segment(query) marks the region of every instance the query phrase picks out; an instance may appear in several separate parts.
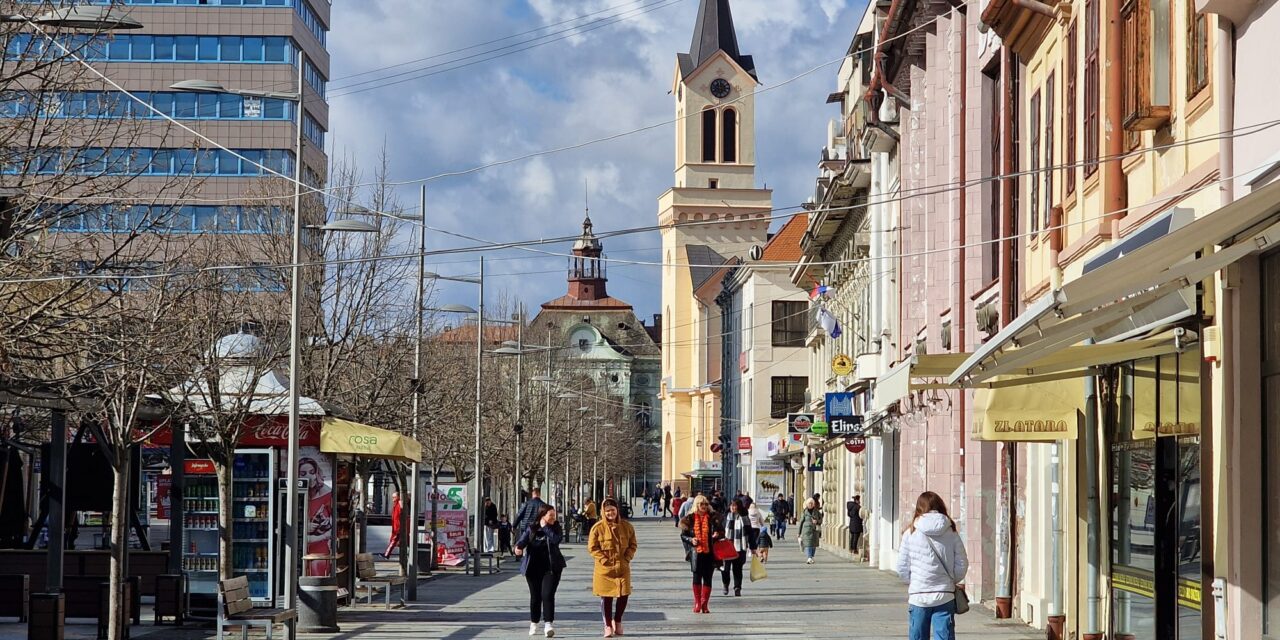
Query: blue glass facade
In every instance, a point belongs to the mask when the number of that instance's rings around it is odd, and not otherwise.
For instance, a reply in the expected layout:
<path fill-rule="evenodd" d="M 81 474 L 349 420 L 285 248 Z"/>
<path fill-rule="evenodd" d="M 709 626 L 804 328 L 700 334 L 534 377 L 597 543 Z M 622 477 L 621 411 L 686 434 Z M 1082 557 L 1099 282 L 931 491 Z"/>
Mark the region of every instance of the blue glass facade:
<path fill-rule="evenodd" d="M 0 117 L 19 117 L 38 114 L 47 118 L 106 118 L 161 119 L 161 116 L 119 92 L 71 92 L 58 95 L 13 93 L 0 95 Z M 259 120 L 292 121 L 294 117 L 294 104 L 289 101 L 269 98 L 257 100 L 244 98 L 233 94 L 199 94 L 187 92 L 134 92 L 135 96 L 165 115 L 176 119 L 215 120 Z M 252 106 L 246 110 L 246 101 Z"/>
<path fill-rule="evenodd" d="M 23 162 L 32 162 L 34 166 L 17 166 L 8 158 L 0 169 L 1 174 L 63 174 L 86 175 L 247 177 L 267 175 L 256 163 L 286 176 L 292 176 L 294 169 L 294 155 L 291 151 L 276 149 L 242 149 L 235 152 L 253 162 L 246 162 L 230 152 L 220 150 L 167 149 L 130 147 L 118 148 L 45 149 L 35 154 L 24 153 L 17 156 Z"/>
<path fill-rule="evenodd" d="M 277 207 L 258 207 L 191 205 L 178 206 L 140 205 L 135 206 L 112 204 L 50 211 L 50 217 L 57 217 L 53 227 L 62 231 L 85 232 L 129 232 L 135 230 L 158 231 L 178 233 L 257 234 L 282 231 L 289 222 L 287 215 Z"/>

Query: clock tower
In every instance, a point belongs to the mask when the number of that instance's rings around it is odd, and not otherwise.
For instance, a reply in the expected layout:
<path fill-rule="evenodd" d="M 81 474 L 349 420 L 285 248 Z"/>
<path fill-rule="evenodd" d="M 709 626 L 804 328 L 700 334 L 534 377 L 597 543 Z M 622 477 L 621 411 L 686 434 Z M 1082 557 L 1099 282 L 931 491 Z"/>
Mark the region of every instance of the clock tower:
<path fill-rule="evenodd" d="M 756 187 L 755 91 L 760 87 L 754 60 L 740 51 L 729 0 L 701 0 L 689 52 L 677 54 L 672 91 L 676 113 L 674 186 L 660 197 L 658 215 L 663 251 L 662 301 L 663 305 L 662 368 L 663 479 L 678 486 L 701 487 L 714 474 L 712 461 L 720 458 L 709 449 L 719 436 L 719 371 L 711 371 L 708 363 L 719 358 L 717 311 L 700 302 L 695 293 L 727 258 L 747 258 L 752 247 L 766 243 L 772 205 L 770 191 Z"/>

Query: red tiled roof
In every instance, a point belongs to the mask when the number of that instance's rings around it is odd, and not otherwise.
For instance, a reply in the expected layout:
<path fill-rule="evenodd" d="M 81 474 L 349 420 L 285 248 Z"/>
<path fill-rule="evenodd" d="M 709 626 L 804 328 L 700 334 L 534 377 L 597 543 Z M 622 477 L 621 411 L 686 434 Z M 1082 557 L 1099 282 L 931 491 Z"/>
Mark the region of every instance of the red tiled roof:
<path fill-rule="evenodd" d="M 566 295 L 559 298 L 546 302 L 541 305 L 543 309 L 570 309 L 575 310 L 594 309 L 627 310 L 632 309 L 632 305 L 616 298 L 608 297 L 596 300 L 582 300 Z"/>
<path fill-rule="evenodd" d="M 770 240 L 763 249 L 762 261 L 779 262 L 798 262 L 803 255 L 801 241 L 807 227 L 807 214 L 801 214 L 792 217 Z"/>
<path fill-rule="evenodd" d="M 519 328 L 514 325 L 485 325 L 484 332 L 486 341 L 491 344 L 500 344 L 505 341 L 513 341 L 518 339 Z M 443 342 L 468 343 L 474 344 L 476 340 L 476 328 L 474 324 L 469 324 L 459 327 L 447 329 L 440 333 L 438 339 Z"/>

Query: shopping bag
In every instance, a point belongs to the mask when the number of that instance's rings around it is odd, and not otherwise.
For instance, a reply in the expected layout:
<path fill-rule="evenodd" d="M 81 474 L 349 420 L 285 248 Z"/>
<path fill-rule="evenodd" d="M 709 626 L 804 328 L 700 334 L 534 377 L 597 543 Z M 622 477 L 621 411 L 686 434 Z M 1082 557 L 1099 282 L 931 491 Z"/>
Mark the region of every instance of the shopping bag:
<path fill-rule="evenodd" d="M 739 554 L 735 547 L 733 542 L 729 540 L 718 540 L 713 547 L 713 552 L 716 559 L 722 561 L 733 560 L 737 558 Z"/>
<path fill-rule="evenodd" d="M 768 578 L 767 570 L 757 555 L 752 557 L 750 572 L 750 580 L 754 582 Z"/>

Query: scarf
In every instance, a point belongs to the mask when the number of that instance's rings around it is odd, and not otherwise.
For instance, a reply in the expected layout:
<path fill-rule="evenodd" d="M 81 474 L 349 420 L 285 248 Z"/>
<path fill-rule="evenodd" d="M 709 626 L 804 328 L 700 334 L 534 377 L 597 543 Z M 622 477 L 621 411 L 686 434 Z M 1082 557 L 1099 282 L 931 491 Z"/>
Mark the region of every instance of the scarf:
<path fill-rule="evenodd" d="M 709 515 L 699 514 L 695 514 L 693 523 L 695 548 L 696 552 L 700 554 L 711 553 L 710 540 L 710 519 Z"/>

